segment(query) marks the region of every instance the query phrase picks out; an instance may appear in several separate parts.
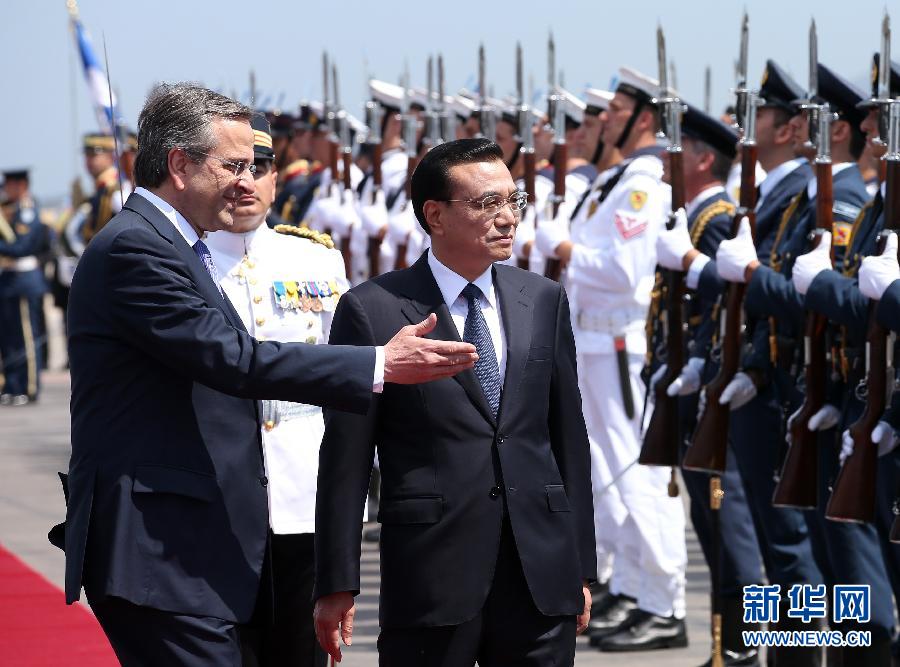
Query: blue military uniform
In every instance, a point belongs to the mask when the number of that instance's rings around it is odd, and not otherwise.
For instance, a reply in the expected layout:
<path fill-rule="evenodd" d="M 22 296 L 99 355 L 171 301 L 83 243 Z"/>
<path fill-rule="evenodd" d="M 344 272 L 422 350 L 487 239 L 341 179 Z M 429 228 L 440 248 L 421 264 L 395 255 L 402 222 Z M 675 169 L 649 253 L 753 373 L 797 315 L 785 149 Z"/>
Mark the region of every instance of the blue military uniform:
<path fill-rule="evenodd" d="M 768 345 L 758 338 L 754 339 L 755 357 L 768 352 L 772 356 L 776 389 L 786 412 L 793 413 L 801 404 L 803 395 L 798 383 L 802 375 L 802 355 L 806 300 L 796 290 L 791 280 L 792 267 L 798 256 L 810 250 L 810 235 L 816 224 L 816 191 L 812 181 L 794 199 L 782 219 L 770 256 L 770 265 L 758 268 L 747 286 L 746 307 L 748 314 L 757 317 L 770 317 L 773 339 Z M 869 584 L 872 591 L 886 591 L 890 585 L 876 530 L 871 526 L 825 521 L 824 514 L 830 486 L 837 474 L 840 430 L 830 429 L 818 434 L 818 508 L 810 513 L 810 525 L 815 543 L 817 558 L 829 584 Z M 852 226 L 861 218 L 868 194 L 856 163 L 846 163 L 833 168 L 833 245 L 836 265 L 843 265 Z M 889 595 L 872 595 L 871 622 L 863 628 L 872 631 L 872 647 L 868 649 L 844 649 L 844 656 L 857 664 L 866 664 L 869 659 L 879 660 L 883 658 L 893 630 L 893 609 Z M 851 85 L 820 64 L 819 69 L 820 94 L 841 114 L 839 118 L 857 126 L 861 118 L 855 106 L 864 96 Z M 837 403 L 845 385 L 835 373 L 829 380 L 826 401 Z M 870 229 L 861 229 L 858 242 L 870 237 Z M 859 252 L 853 247 L 850 258 Z"/>
<path fill-rule="evenodd" d="M 41 302 L 47 287 L 37 256 L 49 248 L 49 231 L 40 221 L 38 208 L 33 200 L 27 195 L 17 202 L 4 206 L 4 214 L 0 219 L 0 356 L 3 366 L 4 380 L 0 401 L 4 405 L 21 405 L 37 400 L 39 393 L 39 372 L 43 364 L 43 341 L 40 332 L 42 327 Z"/>

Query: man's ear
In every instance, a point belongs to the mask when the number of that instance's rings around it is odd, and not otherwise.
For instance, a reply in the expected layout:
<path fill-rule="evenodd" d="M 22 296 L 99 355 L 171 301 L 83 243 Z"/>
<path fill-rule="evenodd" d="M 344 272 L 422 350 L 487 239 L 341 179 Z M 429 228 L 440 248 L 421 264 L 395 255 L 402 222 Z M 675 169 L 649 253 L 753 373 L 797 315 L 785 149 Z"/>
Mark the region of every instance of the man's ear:
<path fill-rule="evenodd" d="M 711 151 L 708 150 L 703 152 L 697 164 L 698 168 L 703 170 L 704 173 L 710 173 L 713 165 L 715 161 L 715 154 Z"/>
<path fill-rule="evenodd" d="M 426 221 L 431 231 L 431 236 L 443 236 L 445 232 L 443 226 L 441 216 L 443 209 L 440 202 L 433 200 L 426 200 L 423 205 L 423 213 Z"/>
<path fill-rule="evenodd" d="M 191 162 L 184 150 L 180 148 L 174 148 L 169 151 L 167 161 L 170 176 L 177 191 L 182 191 L 186 189 L 187 185 L 187 172 L 188 166 Z"/>
<path fill-rule="evenodd" d="M 793 139 L 793 131 L 791 127 L 791 121 L 783 123 L 775 128 L 774 137 L 774 144 L 781 145 L 792 143 Z"/>
<path fill-rule="evenodd" d="M 831 124 L 831 138 L 832 144 L 837 144 L 845 142 L 849 142 L 851 133 L 851 127 L 849 122 L 845 120 L 839 120 Z"/>

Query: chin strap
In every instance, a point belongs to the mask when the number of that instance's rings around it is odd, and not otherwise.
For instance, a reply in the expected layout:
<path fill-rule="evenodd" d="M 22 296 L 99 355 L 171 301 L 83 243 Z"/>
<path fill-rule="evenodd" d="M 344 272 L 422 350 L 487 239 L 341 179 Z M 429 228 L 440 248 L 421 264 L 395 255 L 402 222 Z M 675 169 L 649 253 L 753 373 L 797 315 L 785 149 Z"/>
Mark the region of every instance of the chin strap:
<path fill-rule="evenodd" d="M 646 103 L 642 100 L 636 98 L 636 103 L 632 113 L 619 138 L 615 144 L 616 148 L 621 150 L 628 139 L 633 126 Z"/>

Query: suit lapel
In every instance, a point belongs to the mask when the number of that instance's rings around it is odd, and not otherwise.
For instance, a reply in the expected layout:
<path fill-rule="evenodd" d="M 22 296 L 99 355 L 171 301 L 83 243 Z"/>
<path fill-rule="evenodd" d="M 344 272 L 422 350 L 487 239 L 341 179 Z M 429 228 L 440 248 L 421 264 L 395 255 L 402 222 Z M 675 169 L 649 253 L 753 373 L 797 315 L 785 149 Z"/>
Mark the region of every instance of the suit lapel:
<path fill-rule="evenodd" d="M 515 280 L 518 272 L 501 265 L 494 268 L 494 283 L 506 341 L 507 352 L 506 359 L 506 369 L 498 416 L 501 426 L 509 417 L 512 403 L 515 398 L 526 363 L 531 342 L 533 311 L 533 300 L 519 280 Z"/>
<path fill-rule="evenodd" d="M 400 308 L 410 323 L 417 324 L 434 311 L 437 316 L 437 326 L 425 337 L 437 340 L 460 341 L 459 333 L 453 321 L 446 304 L 428 265 L 426 252 L 410 269 L 413 275 L 406 292 L 406 301 Z M 463 388 L 470 399 L 488 421 L 496 428 L 496 422 L 478 379 L 473 369 L 469 369 L 452 376 Z"/>
<path fill-rule="evenodd" d="M 185 262 L 198 290 L 210 305 L 218 307 L 225 315 L 234 328 L 242 331 L 246 331 L 242 321 L 231 304 L 215 284 L 202 261 L 179 232 L 175 228 L 171 221 L 163 215 L 155 205 L 138 194 L 133 193 L 126 202 L 125 207 L 137 213 L 149 222 L 160 235 L 171 243 L 180 257 Z"/>

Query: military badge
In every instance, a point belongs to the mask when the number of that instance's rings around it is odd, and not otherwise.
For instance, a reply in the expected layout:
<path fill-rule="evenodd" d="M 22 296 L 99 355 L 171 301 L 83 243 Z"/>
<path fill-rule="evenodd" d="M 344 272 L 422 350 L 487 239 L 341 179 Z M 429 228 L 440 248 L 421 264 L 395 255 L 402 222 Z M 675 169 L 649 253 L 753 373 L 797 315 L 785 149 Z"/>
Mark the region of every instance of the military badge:
<path fill-rule="evenodd" d="M 629 215 L 621 211 L 616 211 L 615 224 L 617 229 L 624 240 L 629 240 L 639 235 L 644 232 L 648 225 L 648 220 L 643 217 Z"/>
<path fill-rule="evenodd" d="M 639 211 L 643 208 L 646 203 L 647 199 L 647 193 L 643 191 L 636 191 L 631 192 L 629 196 L 629 202 L 631 206 L 634 211 Z"/>
<path fill-rule="evenodd" d="M 834 221 L 833 225 L 832 240 L 832 245 L 839 247 L 845 247 L 849 245 L 852 229 L 853 227 L 851 223 Z"/>

